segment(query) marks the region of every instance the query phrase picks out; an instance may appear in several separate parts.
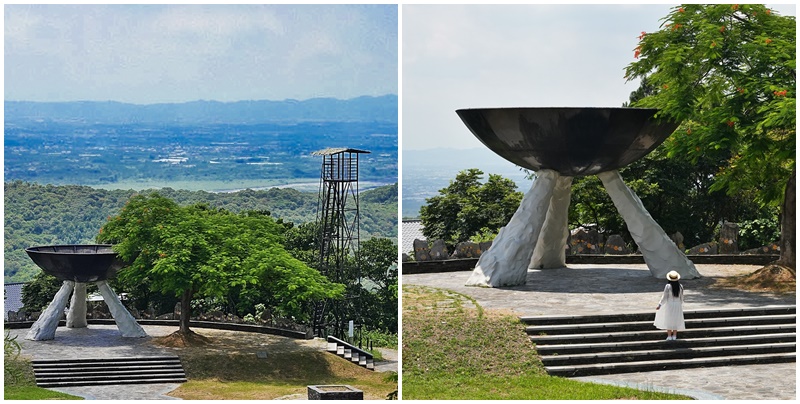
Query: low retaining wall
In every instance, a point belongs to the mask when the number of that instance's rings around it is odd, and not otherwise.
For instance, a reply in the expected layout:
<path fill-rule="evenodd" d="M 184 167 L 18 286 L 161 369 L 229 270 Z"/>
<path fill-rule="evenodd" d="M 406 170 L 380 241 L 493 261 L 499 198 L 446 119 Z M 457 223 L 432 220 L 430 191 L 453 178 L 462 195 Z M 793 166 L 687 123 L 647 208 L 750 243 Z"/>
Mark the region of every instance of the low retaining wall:
<path fill-rule="evenodd" d="M 464 271 L 472 270 L 478 262 L 478 258 L 445 260 L 416 262 L 402 262 L 401 269 L 403 275 L 429 273 Z M 696 264 L 748 265 L 766 265 L 779 259 L 778 255 L 718 255 L 687 255 L 690 261 Z M 644 259 L 642 255 L 572 255 L 566 257 L 566 264 L 644 264 Z"/>
<path fill-rule="evenodd" d="M 282 329 L 273 327 L 248 324 L 226 323 L 221 323 L 205 321 L 190 321 L 190 327 L 215 329 L 276 335 L 281 336 L 298 339 L 313 339 L 313 335 L 309 333 L 298 331 Z M 140 325 L 179 326 L 179 320 L 154 320 L 136 319 Z M 25 321 L 23 322 L 5 322 L 3 327 L 11 329 L 29 328 L 33 325 L 34 321 Z M 87 319 L 88 324 L 105 325 L 116 325 L 114 319 Z M 59 326 L 66 326 L 66 321 L 60 320 Z"/>

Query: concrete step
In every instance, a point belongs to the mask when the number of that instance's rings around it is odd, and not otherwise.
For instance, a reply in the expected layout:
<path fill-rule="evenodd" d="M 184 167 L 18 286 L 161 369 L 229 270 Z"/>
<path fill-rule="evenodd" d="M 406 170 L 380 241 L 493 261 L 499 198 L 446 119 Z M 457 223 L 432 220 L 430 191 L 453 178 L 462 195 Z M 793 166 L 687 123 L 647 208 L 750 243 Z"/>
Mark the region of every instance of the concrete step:
<path fill-rule="evenodd" d="M 665 342 L 666 332 L 653 327 L 654 313 L 624 313 L 611 315 L 523 317 L 530 340 L 534 343 L 548 373 L 566 377 L 618 373 L 637 372 L 696 367 L 727 366 L 741 364 L 787 362 L 796 361 L 796 321 L 795 306 L 772 306 L 760 308 L 700 310 L 685 313 L 687 330 L 678 332 L 679 340 Z"/>
<path fill-rule="evenodd" d="M 559 324 L 528 326 L 525 331 L 530 335 L 551 335 L 585 333 L 598 333 L 649 330 L 653 329 L 654 314 L 648 321 L 633 321 L 623 322 L 601 323 Z M 747 316 L 691 319 L 685 319 L 686 329 L 692 329 L 756 325 L 769 324 L 794 324 L 796 319 L 795 315 L 782 314 L 778 315 Z"/>
<path fill-rule="evenodd" d="M 528 338 L 537 345 L 556 344 L 603 343 L 633 341 L 661 340 L 665 339 L 665 331 L 656 329 L 652 327 L 650 331 L 634 331 L 576 334 L 548 335 L 532 335 Z M 708 338 L 743 335 L 757 335 L 779 333 L 795 333 L 797 327 L 793 324 L 781 324 L 777 325 L 744 326 L 724 327 L 689 329 L 678 333 L 680 339 L 695 338 Z"/>
<path fill-rule="evenodd" d="M 602 352 L 610 352 L 631 351 L 662 348 L 667 341 L 663 339 L 665 333 L 661 332 L 659 340 L 613 342 L 605 343 L 586 343 L 537 345 L 537 350 L 540 355 L 563 355 Z M 772 334 L 742 335 L 721 337 L 687 339 L 680 339 L 676 341 L 690 348 L 742 345 L 758 343 L 773 343 L 796 342 L 796 333 L 776 333 Z"/>
<path fill-rule="evenodd" d="M 666 341 L 659 349 L 655 349 L 609 352 L 580 354 L 556 355 L 542 356 L 542 362 L 546 367 L 555 366 L 580 365 L 604 363 L 619 363 L 691 358 L 701 358 L 746 355 L 759 355 L 777 353 L 796 353 L 796 344 L 792 342 L 786 343 L 738 345 L 694 348 L 686 346 L 679 341 Z"/>
<path fill-rule="evenodd" d="M 32 364 L 37 385 L 41 387 L 58 387 L 127 384 L 172 383 L 181 383 L 187 380 L 179 358 L 175 357 L 140 357 L 118 358 L 88 358 L 45 360 L 33 360 Z"/>
<path fill-rule="evenodd" d="M 372 354 L 354 346 L 344 341 L 338 339 L 332 336 L 328 336 L 326 351 L 341 357 L 353 363 L 370 370 L 374 370 L 374 362 Z"/>
<path fill-rule="evenodd" d="M 796 362 L 796 353 L 778 353 L 776 354 L 716 357 L 708 358 L 689 358 L 627 363 L 608 363 L 585 365 L 559 366 L 547 367 L 548 373 L 553 376 L 572 377 L 595 375 L 625 373 L 680 369 L 690 368 L 758 364 Z"/>
<path fill-rule="evenodd" d="M 548 316 L 524 316 L 519 318 L 523 323 L 531 325 L 566 324 L 597 323 L 626 322 L 635 321 L 651 321 L 654 319 L 656 302 L 652 311 L 633 313 L 606 314 L 590 315 L 570 315 Z M 728 309 L 713 309 L 689 310 L 684 312 L 685 319 L 692 319 L 749 316 L 771 315 L 792 314 L 796 314 L 796 306 L 766 306 L 764 307 L 736 308 Z"/>

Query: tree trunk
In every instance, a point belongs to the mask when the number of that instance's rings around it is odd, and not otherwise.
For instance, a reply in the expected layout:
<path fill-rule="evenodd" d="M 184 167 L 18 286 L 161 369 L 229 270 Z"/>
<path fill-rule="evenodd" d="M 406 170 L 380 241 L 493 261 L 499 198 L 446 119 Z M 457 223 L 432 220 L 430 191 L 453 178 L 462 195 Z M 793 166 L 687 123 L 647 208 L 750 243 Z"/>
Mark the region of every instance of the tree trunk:
<path fill-rule="evenodd" d="M 181 296 L 181 308 L 179 324 L 179 333 L 183 335 L 189 335 L 191 331 L 189 327 L 190 317 L 191 312 L 190 307 L 191 298 L 193 293 L 192 293 L 191 289 L 187 289 Z"/>
<path fill-rule="evenodd" d="M 792 173 L 786 187 L 784 200 L 781 212 L 781 224 L 780 257 L 778 264 L 791 268 L 792 270 L 796 270 L 795 238 L 796 194 L 795 186 L 796 184 L 796 168 Z"/>

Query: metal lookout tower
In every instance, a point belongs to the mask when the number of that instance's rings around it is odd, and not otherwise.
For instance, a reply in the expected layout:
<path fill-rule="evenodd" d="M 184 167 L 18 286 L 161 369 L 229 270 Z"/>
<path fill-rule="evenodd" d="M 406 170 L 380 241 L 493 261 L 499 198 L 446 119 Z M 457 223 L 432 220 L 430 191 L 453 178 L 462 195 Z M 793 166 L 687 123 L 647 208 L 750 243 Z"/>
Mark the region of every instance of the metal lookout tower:
<path fill-rule="evenodd" d="M 331 331 L 335 337 L 342 338 L 348 328 L 348 320 L 354 320 L 357 324 L 361 323 L 360 318 L 352 319 L 345 318 L 347 312 L 358 313 L 359 297 L 355 291 L 359 289 L 348 286 L 360 283 L 360 271 L 357 262 L 353 272 L 348 272 L 345 267 L 351 251 L 357 258 L 360 235 L 358 183 L 359 171 L 359 155 L 371 152 L 349 148 L 329 148 L 311 153 L 323 158 L 321 172 L 317 220 L 320 226 L 319 239 L 319 271 L 333 282 L 348 285 L 344 301 L 322 301 L 315 306 L 313 316 L 315 334 L 321 337 Z M 348 308 L 356 308 L 351 312 Z"/>

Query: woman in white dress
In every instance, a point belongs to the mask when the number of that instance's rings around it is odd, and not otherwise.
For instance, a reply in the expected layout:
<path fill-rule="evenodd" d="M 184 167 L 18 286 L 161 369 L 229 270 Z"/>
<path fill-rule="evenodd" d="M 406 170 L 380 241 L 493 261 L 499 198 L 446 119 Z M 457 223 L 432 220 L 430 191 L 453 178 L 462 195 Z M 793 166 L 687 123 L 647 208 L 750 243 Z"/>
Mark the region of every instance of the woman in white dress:
<path fill-rule="evenodd" d="M 679 273 L 673 270 L 667 274 L 668 283 L 665 287 L 662 297 L 657 308 L 654 324 L 658 329 L 667 330 L 667 336 L 666 340 L 677 340 L 677 331 L 685 330 L 685 324 L 682 305 L 684 297 L 683 288 L 679 281 L 680 277 Z"/>

